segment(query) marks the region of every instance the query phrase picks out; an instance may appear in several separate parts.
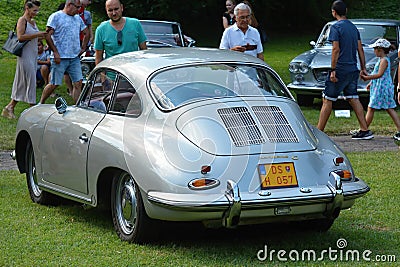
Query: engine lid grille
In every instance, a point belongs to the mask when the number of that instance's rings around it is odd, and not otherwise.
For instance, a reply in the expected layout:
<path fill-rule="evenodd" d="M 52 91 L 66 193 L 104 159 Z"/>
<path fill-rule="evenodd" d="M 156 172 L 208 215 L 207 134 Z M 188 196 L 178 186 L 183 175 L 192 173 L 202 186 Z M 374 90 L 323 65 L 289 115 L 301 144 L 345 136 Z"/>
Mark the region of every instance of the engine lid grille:
<path fill-rule="evenodd" d="M 270 143 L 298 143 L 299 140 L 294 131 L 281 109 L 276 106 L 255 106 L 251 108 L 257 118 L 258 124 L 246 107 L 236 107 L 219 109 L 217 110 L 235 146 L 239 147 L 243 146 L 259 144 L 265 143 L 267 138 Z M 258 126 L 261 125 L 266 135 L 266 139 L 263 135 Z"/>
<path fill-rule="evenodd" d="M 246 107 L 234 107 L 230 108 L 218 109 L 218 112 L 228 131 L 233 141 L 235 146 L 243 146 L 266 143 L 256 123 Z"/>
<path fill-rule="evenodd" d="M 267 136 L 268 140 L 272 143 L 289 143 L 300 142 L 284 114 L 280 108 L 276 106 L 253 106 L 252 109 L 263 128 Z"/>

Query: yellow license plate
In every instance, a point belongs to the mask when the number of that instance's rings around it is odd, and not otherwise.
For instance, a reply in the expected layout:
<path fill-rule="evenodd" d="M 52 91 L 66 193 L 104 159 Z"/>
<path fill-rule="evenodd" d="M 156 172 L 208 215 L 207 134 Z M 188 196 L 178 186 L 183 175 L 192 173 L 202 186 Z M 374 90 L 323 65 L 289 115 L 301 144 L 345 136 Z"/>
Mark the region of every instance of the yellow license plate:
<path fill-rule="evenodd" d="M 261 183 L 261 189 L 267 189 L 285 187 L 294 187 L 298 186 L 298 183 L 294 166 L 293 162 L 286 162 L 284 163 L 262 164 L 258 165 L 258 170 Z"/>

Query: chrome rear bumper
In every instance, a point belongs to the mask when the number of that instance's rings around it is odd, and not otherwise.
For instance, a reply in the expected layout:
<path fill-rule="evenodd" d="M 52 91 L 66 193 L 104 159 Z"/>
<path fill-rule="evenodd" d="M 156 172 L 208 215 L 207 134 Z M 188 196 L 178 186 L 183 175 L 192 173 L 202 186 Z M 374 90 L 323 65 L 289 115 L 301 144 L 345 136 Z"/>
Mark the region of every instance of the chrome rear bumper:
<path fill-rule="evenodd" d="M 362 196 L 370 190 L 368 186 L 361 179 L 351 182 L 342 182 L 339 176 L 332 172 L 331 177 L 331 181 L 329 185 L 309 188 L 294 188 L 281 190 L 281 195 L 272 189 L 271 192 L 261 191 L 256 196 L 256 193 L 241 193 L 238 184 L 231 180 L 227 181 L 227 188 L 224 194 L 173 194 L 150 191 L 147 198 L 149 205 L 149 217 L 165 220 L 198 221 L 219 220 L 221 225 L 228 228 L 232 228 L 246 221 L 270 218 L 279 219 L 279 217 L 304 217 L 312 216 L 330 218 L 336 218 L 339 214 L 341 209 L 350 208 L 354 203 L 354 199 Z M 290 196 L 290 192 L 297 192 L 297 195 Z"/>

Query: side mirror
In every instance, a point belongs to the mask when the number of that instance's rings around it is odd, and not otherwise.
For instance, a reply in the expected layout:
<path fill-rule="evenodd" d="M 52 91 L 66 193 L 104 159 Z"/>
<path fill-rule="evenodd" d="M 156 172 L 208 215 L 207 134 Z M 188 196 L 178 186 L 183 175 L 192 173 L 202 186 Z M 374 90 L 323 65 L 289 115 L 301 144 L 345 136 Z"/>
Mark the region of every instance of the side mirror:
<path fill-rule="evenodd" d="M 59 114 L 62 114 L 66 112 L 68 106 L 67 103 L 64 98 L 60 97 L 58 97 L 55 101 L 55 106 Z"/>
<path fill-rule="evenodd" d="M 314 47 L 316 44 L 316 42 L 314 41 L 310 41 L 309 44 Z"/>

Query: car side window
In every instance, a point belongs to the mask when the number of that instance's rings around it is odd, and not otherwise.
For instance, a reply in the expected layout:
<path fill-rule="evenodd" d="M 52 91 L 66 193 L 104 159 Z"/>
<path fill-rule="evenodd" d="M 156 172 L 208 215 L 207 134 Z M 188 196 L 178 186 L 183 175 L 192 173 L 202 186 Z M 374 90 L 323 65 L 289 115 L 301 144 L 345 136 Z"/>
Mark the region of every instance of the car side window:
<path fill-rule="evenodd" d="M 113 80 L 115 80 L 116 74 L 114 71 L 105 70 L 101 70 L 91 77 L 85 90 L 84 95 L 78 106 L 96 110 L 97 111 L 106 112 L 111 99 L 113 83 Z"/>
<path fill-rule="evenodd" d="M 116 113 L 129 115 L 138 116 L 141 112 L 141 102 L 136 91 L 130 82 L 123 76 L 119 76 L 118 82 L 117 82 L 115 94 L 112 105 L 110 110 L 112 113 Z"/>

